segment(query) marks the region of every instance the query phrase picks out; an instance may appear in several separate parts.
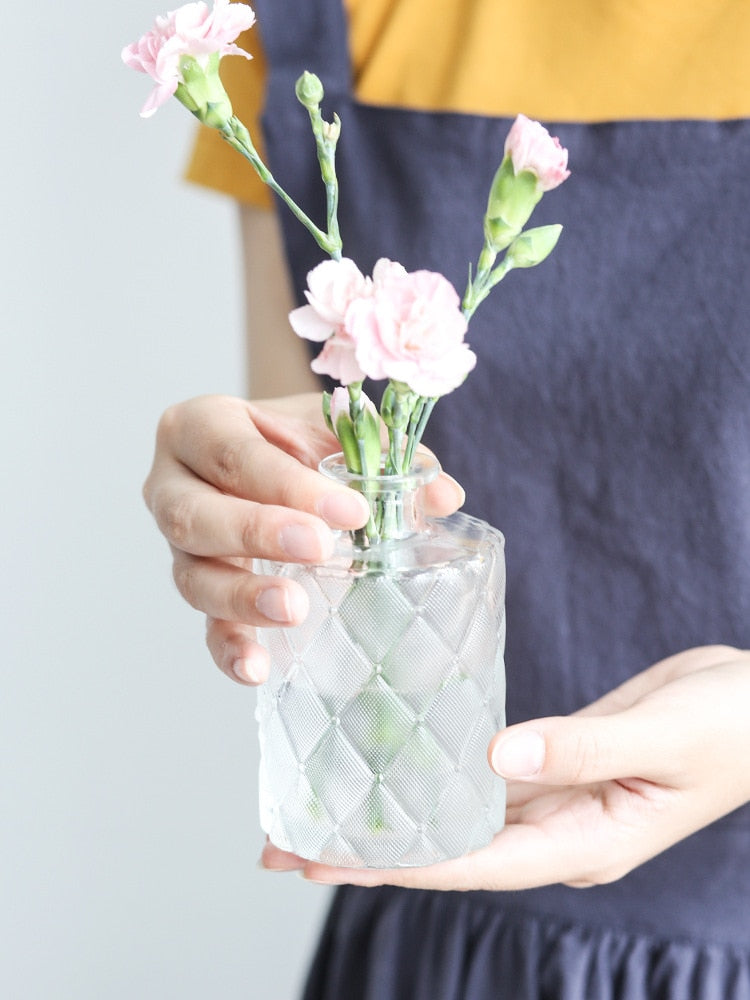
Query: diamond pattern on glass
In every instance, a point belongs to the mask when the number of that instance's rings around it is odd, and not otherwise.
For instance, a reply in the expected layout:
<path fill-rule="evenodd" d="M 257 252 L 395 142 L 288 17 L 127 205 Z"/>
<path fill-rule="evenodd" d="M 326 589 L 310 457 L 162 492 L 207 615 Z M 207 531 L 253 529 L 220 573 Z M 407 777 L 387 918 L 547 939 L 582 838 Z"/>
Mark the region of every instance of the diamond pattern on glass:
<path fill-rule="evenodd" d="M 307 646 L 304 652 L 305 672 L 317 689 L 319 697 L 331 715 L 337 714 L 351 699 L 355 698 L 372 672 L 372 665 L 360 648 L 351 638 L 334 610 L 320 625 L 313 639 Z M 292 635 L 292 645 L 296 650 L 296 637 Z M 289 629 L 293 634 L 296 629 Z"/>
<path fill-rule="evenodd" d="M 385 776 L 389 787 L 400 802 L 409 803 L 410 814 L 419 823 L 427 822 L 436 807 L 443 788 L 455 771 L 455 761 L 449 757 L 426 726 L 422 723 L 415 725 L 409 738 L 389 767 Z"/>
<path fill-rule="evenodd" d="M 340 726 L 374 775 L 381 773 L 399 752 L 415 726 L 415 716 L 383 679 L 376 675 L 340 715 Z"/>
<path fill-rule="evenodd" d="M 492 792 L 493 784 L 502 782 L 491 769 L 487 757 L 487 748 L 492 738 L 499 728 L 504 724 L 504 720 L 497 721 L 490 715 L 489 710 L 478 714 L 473 727 L 467 735 L 459 762 L 463 771 L 485 795 L 489 796 Z"/>
<path fill-rule="evenodd" d="M 444 680 L 454 671 L 455 658 L 452 650 L 430 624 L 417 614 L 410 622 L 404 634 L 391 650 L 382 664 L 383 676 L 387 681 L 417 713 L 424 711 L 436 694 Z"/>
<path fill-rule="evenodd" d="M 490 737 L 504 723 L 503 612 L 504 570 L 501 535 L 463 514 L 435 524 L 421 550 L 412 538 L 404 550 L 405 568 L 398 570 L 398 550 L 390 550 L 388 566 L 345 574 L 340 565 L 320 567 L 265 563 L 260 568 L 262 573 L 290 575 L 310 594 L 311 611 L 303 627 L 261 630 L 260 635 L 272 656 L 272 678 L 259 690 L 257 714 L 261 741 L 261 823 L 273 842 L 300 855 L 338 865 L 380 867 L 430 864 L 483 846 L 503 824 L 505 784 L 491 773 L 485 756 Z"/>
<path fill-rule="evenodd" d="M 317 746 L 305 764 L 306 771 L 310 784 L 325 810 L 336 823 L 342 822 L 369 793 L 373 783 L 373 774 L 339 726 L 334 724 Z"/>
<path fill-rule="evenodd" d="M 328 839 L 333 820 L 326 810 L 321 798 L 316 794 L 305 772 L 299 772 L 295 784 L 287 793 L 279 804 L 278 813 L 284 829 L 297 831 L 293 847 L 288 848 L 300 852 L 302 856 L 316 856 L 322 849 Z"/>
<path fill-rule="evenodd" d="M 357 579 L 339 606 L 339 616 L 350 637 L 359 644 L 367 657 L 374 663 L 380 662 L 391 647 L 397 642 L 408 626 L 415 613 L 414 608 L 397 587 L 392 586 L 392 580 L 388 575 L 375 574 Z"/>
<path fill-rule="evenodd" d="M 466 775 L 456 770 L 443 790 L 437 807 L 428 825 L 428 832 L 433 839 L 442 846 L 448 857 L 464 853 L 473 842 L 475 827 L 486 827 L 486 813 L 488 804 L 473 781 Z"/>
<path fill-rule="evenodd" d="M 279 695 L 276 704 L 279 719 L 283 723 L 290 746 L 297 761 L 303 762 L 326 734 L 331 723 L 331 718 L 305 671 L 301 668 L 296 677 L 295 683 L 287 685 Z"/>
<path fill-rule="evenodd" d="M 460 763 L 465 743 L 478 718 L 488 713 L 482 692 L 471 678 L 456 673 L 447 679 L 441 690 L 431 703 L 425 717 L 425 722 L 436 740 L 452 756 L 456 763 Z"/>
<path fill-rule="evenodd" d="M 484 585 L 485 567 L 482 561 L 476 558 L 463 565 L 449 566 L 441 570 L 440 584 L 430 591 L 420 609 L 425 622 L 435 629 L 453 651 L 457 651 L 463 639 L 467 624 L 471 620 L 476 600 L 476 595 Z"/>
<path fill-rule="evenodd" d="M 413 841 L 413 820 L 384 785 L 376 783 L 368 795 L 352 813 L 346 823 L 342 824 L 341 834 L 365 858 L 371 850 L 372 838 L 376 836 L 384 867 L 397 866 Z"/>

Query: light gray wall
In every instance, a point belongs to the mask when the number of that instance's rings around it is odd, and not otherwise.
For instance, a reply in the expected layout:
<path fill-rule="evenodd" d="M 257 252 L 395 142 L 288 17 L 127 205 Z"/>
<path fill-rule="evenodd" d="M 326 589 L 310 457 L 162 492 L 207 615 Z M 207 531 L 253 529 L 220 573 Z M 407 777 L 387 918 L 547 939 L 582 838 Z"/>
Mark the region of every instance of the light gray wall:
<path fill-rule="evenodd" d="M 92 0 L 42 1 L 5 9 L 0 326 L 3 641 L 0 732 L 0 995 L 11 1000 L 210 1000 L 287 1000 L 295 997 L 327 899 L 326 891 L 293 877 L 256 871 L 262 839 L 257 824 L 254 694 L 231 684 L 213 666 L 203 645 L 201 617 L 182 604 L 171 583 L 168 553 L 139 498 L 158 414 L 171 402 L 203 392 L 242 393 L 240 262 L 231 204 L 179 181 L 193 121 L 174 101 L 148 122 L 137 117 L 149 84 L 120 64 L 119 49 L 149 27 L 160 9 L 147 0 L 102 6 Z"/>

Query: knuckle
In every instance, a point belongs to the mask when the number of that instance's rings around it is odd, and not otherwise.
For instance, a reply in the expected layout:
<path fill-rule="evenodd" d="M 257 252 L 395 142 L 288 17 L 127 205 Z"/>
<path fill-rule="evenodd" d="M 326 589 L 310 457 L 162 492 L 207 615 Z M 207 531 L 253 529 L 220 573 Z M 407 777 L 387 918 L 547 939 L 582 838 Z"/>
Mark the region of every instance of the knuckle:
<path fill-rule="evenodd" d="M 175 560 L 173 564 L 173 578 L 178 591 L 188 604 L 195 608 L 200 610 L 199 595 L 199 573 L 196 563 L 192 560 Z"/>
<path fill-rule="evenodd" d="M 193 536 L 196 517 L 196 508 L 194 499 L 188 495 L 183 495 L 178 499 L 158 509 L 156 513 L 158 523 L 160 528 L 170 542 L 179 549 L 186 551 Z"/>
<path fill-rule="evenodd" d="M 239 529 L 239 543 L 242 555 L 251 558 L 264 558 L 279 559 L 284 557 L 281 548 L 282 530 L 287 521 L 278 509 L 264 504 L 248 504 Z"/>
<path fill-rule="evenodd" d="M 249 573 L 241 572 L 236 577 L 230 586 L 228 594 L 228 602 L 229 618 L 234 621 L 243 622 L 247 621 L 249 610 L 253 603 L 249 585 L 251 577 Z"/>
<path fill-rule="evenodd" d="M 211 616 L 207 616 L 205 624 L 205 640 L 206 646 L 217 665 L 221 667 L 228 644 L 228 640 L 223 631 L 223 623 Z"/>
<path fill-rule="evenodd" d="M 158 422 L 156 435 L 157 445 L 161 445 L 174 439 L 178 429 L 182 424 L 186 407 L 186 403 L 178 403 L 170 406 L 163 412 Z"/>
<path fill-rule="evenodd" d="M 236 490 L 242 480 L 245 464 L 242 446 L 236 441 L 225 441 L 218 447 L 214 459 L 216 471 L 220 482 L 232 490 Z"/>
<path fill-rule="evenodd" d="M 292 509 L 296 509 L 300 506 L 298 494 L 299 480 L 296 480 L 292 477 L 287 477 L 279 484 L 278 502 L 281 506 Z M 299 473 L 302 474 L 302 469 Z"/>
<path fill-rule="evenodd" d="M 569 752 L 569 758 L 566 769 L 571 781 L 575 784 L 585 782 L 592 769 L 593 765 L 601 762 L 599 751 L 598 742 L 592 734 L 579 733 L 571 744 Z"/>
<path fill-rule="evenodd" d="M 146 478 L 143 484 L 141 492 L 142 498 L 148 510 L 153 511 L 153 496 L 154 492 L 153 485 L 153 469 Z"/>
<path fill-rule="evenodd" d="M 243 522 L 240 531 L 240 540 L 241 550 L 244 555 L 251 556 L 262 553 L 264 546 L 264 541 L 265 533 L 262 528 L 262 520 L 255 514 L 247 514 Z"/>

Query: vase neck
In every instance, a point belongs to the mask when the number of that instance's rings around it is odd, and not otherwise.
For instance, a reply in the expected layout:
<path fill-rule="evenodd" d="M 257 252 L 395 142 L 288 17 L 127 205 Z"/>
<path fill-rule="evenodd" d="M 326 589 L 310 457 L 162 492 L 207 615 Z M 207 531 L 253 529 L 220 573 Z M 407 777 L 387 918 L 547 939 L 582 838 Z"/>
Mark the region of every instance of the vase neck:
<path fill-rule="evenodd" d="M 429 454 L 418 453 L 409 472 L 403 475 L 364 475 L 350 472 L 346 467 L 343 454 L 339 453 L 323 460 L 319 467 L 322 473 L 335 481 L 349 486 L 361 492 L 368 502 L 370 509 L 370 520 L 365 528 L 352 533 L 352 540 L 357 547 L 368 548 L 375 544 L 407 538 L 423 530 L 425 522 L 423 495 L 423 488 L 437 476 L 440 470 L 437 460 Z"/>

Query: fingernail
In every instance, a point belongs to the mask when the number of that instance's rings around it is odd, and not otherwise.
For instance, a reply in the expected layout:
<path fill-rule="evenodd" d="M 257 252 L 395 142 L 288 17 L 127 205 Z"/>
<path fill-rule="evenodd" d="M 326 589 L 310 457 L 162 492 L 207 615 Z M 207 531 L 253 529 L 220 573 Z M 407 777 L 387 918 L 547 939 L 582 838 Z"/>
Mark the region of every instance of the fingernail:
<path fill-rule="evenodd" d="M 321 878 L 315 877 L 309 874 L 303 869 L 299 869 L 296 873 L 305 883 L 326 886 L 330 886 L 336 884 L 335 882 Z M 342 882 L 337 884 L 343 884 Z"/>
<path fill-rule="evenodd" d="M 260 683 L 260 679 L 252 661 L 246 658 L 238 658 L 232 662 L 232 670 L 236 677 L 244 683 L 248 683 L 255 684 Z"/>
<path fill-rule="evenodd" d="M 466 498 L 465 491 L 459 482 L 449 475 L 443 472 L 442 475 L 448 484 L 453 488 L 456 493 L 458 506 L 463 506 Z"/>
<path fill-rule="evenodd" d="M 299 865 L 291 866 L 278 865 L 265 863 L 262 858 L 257 861 L 256 867 L 260 870 L 271 873 L 286 873 L 291 872 L 296 873 L 300 873 Z"/>
<path fill-rule="evenodd" d="M 306 562 L 310 561 L 314 562 L 327 557 L 329 546 L 326 546 L 319 532 L 313 528 L 303 524 L 292 524 L 284 527 L 280 533 L 280 544 L 286 554 L 292 559 Z"/>
<path fill-rule="evenodd" d="M 259 869 L 271 872 L 295 872 L 300 870 L 305 863 L 302 859 L 294 855 L 288 854 L 277 849 L 272 846 L 267 845 L 263 850 L 257 864 Z"/>
<path fill-rule="evenodd" d="M 367 508 L 365 499 L 353 491 L 347 489 L 329 493 L 320 498 L 317 504 L 317 513 L 333 528 L 350 529 L 364 524 L 367 517 Z"/>
<path fill-rule="evenodd" d="M 298 589 L 290 590 L 285 587 L 267 587 L 260 592 L 255 601 L 256 609 L 269 620 L 280 623 L 288 623 L 300 621 L 305 617 L 308 607 L 308 602 L 305 594 Z"/>
<path fill-rule="evenodd" d="M 544 763 L 546 749 L 544 738 L 540 733 L 533 731 L 527 731 L 513 734 L 500 741 L 494 749 L 492 755 L 492 766 L 495 771 L 506 778 L 524 778 L 531 777 L 539 773 Z"/>

